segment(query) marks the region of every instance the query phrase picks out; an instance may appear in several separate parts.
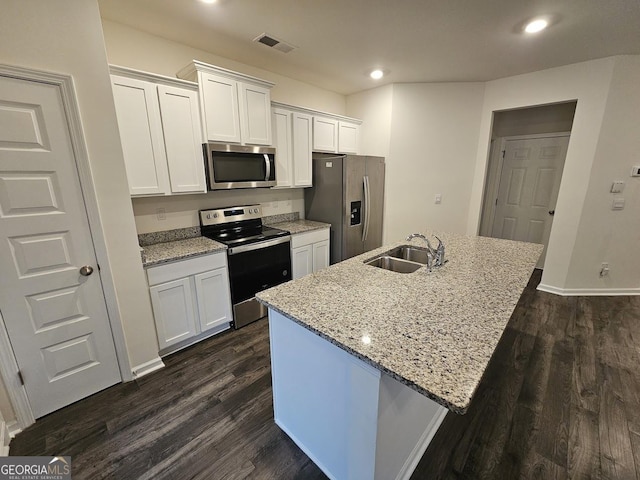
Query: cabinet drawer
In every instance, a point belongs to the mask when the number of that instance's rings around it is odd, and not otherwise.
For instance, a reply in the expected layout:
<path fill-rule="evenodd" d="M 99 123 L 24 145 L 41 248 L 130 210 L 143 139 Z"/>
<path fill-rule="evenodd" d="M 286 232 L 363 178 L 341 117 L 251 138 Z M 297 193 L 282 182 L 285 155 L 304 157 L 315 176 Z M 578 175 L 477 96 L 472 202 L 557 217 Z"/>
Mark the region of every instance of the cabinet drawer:
<path fill-rule="evenodd" d="M 211 254 L 199 256 L 162 265 L 148 268 L 147 271 L 149 286 L 151 286 L 170 281 L 201 273 L 218 268 L 227 267 L 227 262 L 226 251 Z"/>
<path fill-rule="evenodd" d="M 291 248 L 295 248 L 327 240 L 329 239 L 329 228 L 322 228 L 324 229 L 315 230 L 308 232 L 296 234 L 292 235 L 291 240 Z"/>

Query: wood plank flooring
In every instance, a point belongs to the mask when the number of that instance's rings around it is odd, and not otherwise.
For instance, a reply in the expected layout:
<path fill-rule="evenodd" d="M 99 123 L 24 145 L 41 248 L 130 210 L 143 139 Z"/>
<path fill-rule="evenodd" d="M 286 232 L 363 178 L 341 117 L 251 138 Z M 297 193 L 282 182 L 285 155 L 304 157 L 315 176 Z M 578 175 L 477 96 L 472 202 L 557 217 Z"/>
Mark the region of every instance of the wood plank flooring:
<path fill-rule="evenodd" d="M 639 479 L 640 463 L 640 297 L 559 297 L 534 290 L 541 276 L 535 272 L 512 317 L 466 416 L 449 413 L 411 479 Z M 73 479 L 322 479 L 327 478 L 273 422 L 267 321 L 262 320 L 238 331 L 228 332 L 165 358 L 166 368 L 134 382 L 120 384 L 38 420 L 11 442 L 11 455 L 72 455 Z"/>

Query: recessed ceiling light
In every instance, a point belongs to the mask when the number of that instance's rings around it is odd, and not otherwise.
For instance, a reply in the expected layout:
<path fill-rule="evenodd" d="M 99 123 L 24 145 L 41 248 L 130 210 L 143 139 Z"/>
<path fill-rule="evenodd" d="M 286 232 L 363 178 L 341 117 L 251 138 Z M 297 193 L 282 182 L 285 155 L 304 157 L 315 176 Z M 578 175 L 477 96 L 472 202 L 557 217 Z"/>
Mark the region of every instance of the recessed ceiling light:
<path fill-rule="evenodd" d="M 199 0 L 202 2 L 208 4 L 213 4 L 217 3 L 218 0 Z"/>
<path fill-rule="evenodd" d="M 545 19 L 537 19 L 528 23 L 525 28 L 524 31 L 528 33 L 535 33 L 539 32 L 543 30 L 547 27 L 549 22 Z"/>
<path fill-rule="evenodd" d="M 379 69 L 374 69 L 376 70 L 371 71 L 370 76 L 371 78 L 376 80 L 380 79 L 384 76 L 384 72 L 383 71 Z"/>

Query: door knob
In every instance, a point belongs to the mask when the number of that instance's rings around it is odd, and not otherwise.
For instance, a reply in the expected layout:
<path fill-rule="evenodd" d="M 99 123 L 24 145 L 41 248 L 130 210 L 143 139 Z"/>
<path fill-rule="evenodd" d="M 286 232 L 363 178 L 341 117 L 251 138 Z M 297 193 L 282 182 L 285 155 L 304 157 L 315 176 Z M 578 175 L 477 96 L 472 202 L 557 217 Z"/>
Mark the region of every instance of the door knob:
<path fill-rule="evenodd" d="M 548 211 L 548 214 L 552 216 L 555 214 L 555 210 L 552 210 Z"/>
<path fill-rule="evenodd" d="M 85 265 L 80 268 L 79 273 L 83 276 L 90 276 L 93 272 L 93 267 L 89 266 L 90 265 Z"/>

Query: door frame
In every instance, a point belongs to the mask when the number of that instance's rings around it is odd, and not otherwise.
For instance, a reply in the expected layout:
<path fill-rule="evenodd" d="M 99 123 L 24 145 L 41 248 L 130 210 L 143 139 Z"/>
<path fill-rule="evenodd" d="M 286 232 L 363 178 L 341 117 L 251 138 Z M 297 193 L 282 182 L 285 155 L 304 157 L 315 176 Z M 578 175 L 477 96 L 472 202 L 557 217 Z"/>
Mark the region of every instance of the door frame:
<path fill-rule="evenodd" d="M 566 132 L 559 132 L 497 137 L 491 141 L 491 147 L 489 162 L 485 179 L 485 189 L 480 222 L 479 235 L 490 237 L 493 229 L 493 225 L 495 218 L 496 205 L 494 200 L 497 196 L 498 191 L 501 180 L 504 158 L 501 152 L 505 151 L 507 141 L 562 137 L 570 137 L 571 131 Z"/>
<path fill-rule="evenodd" d="M 94 251 L 98 262 L 103 294 L 122 381 L 132 381 L 133 376 L 127 350 L 123 326 L 118 306 L 116 292 L 98 206 L 97 196 L 91 170 L 88 151 L 84 135 L 74 82 L 71 75 L 43 71 L 15 66 L 0 64 L 0 76 L 56 86 L 60 92 L 81 189 Z M 0 373 L 16 415 L 17 428 L 13 429 L 14 434 L 34 423 L 35 419 L 24 387 L 19 380 L 17 364 L 2 315 L 0 313 Z"/>

